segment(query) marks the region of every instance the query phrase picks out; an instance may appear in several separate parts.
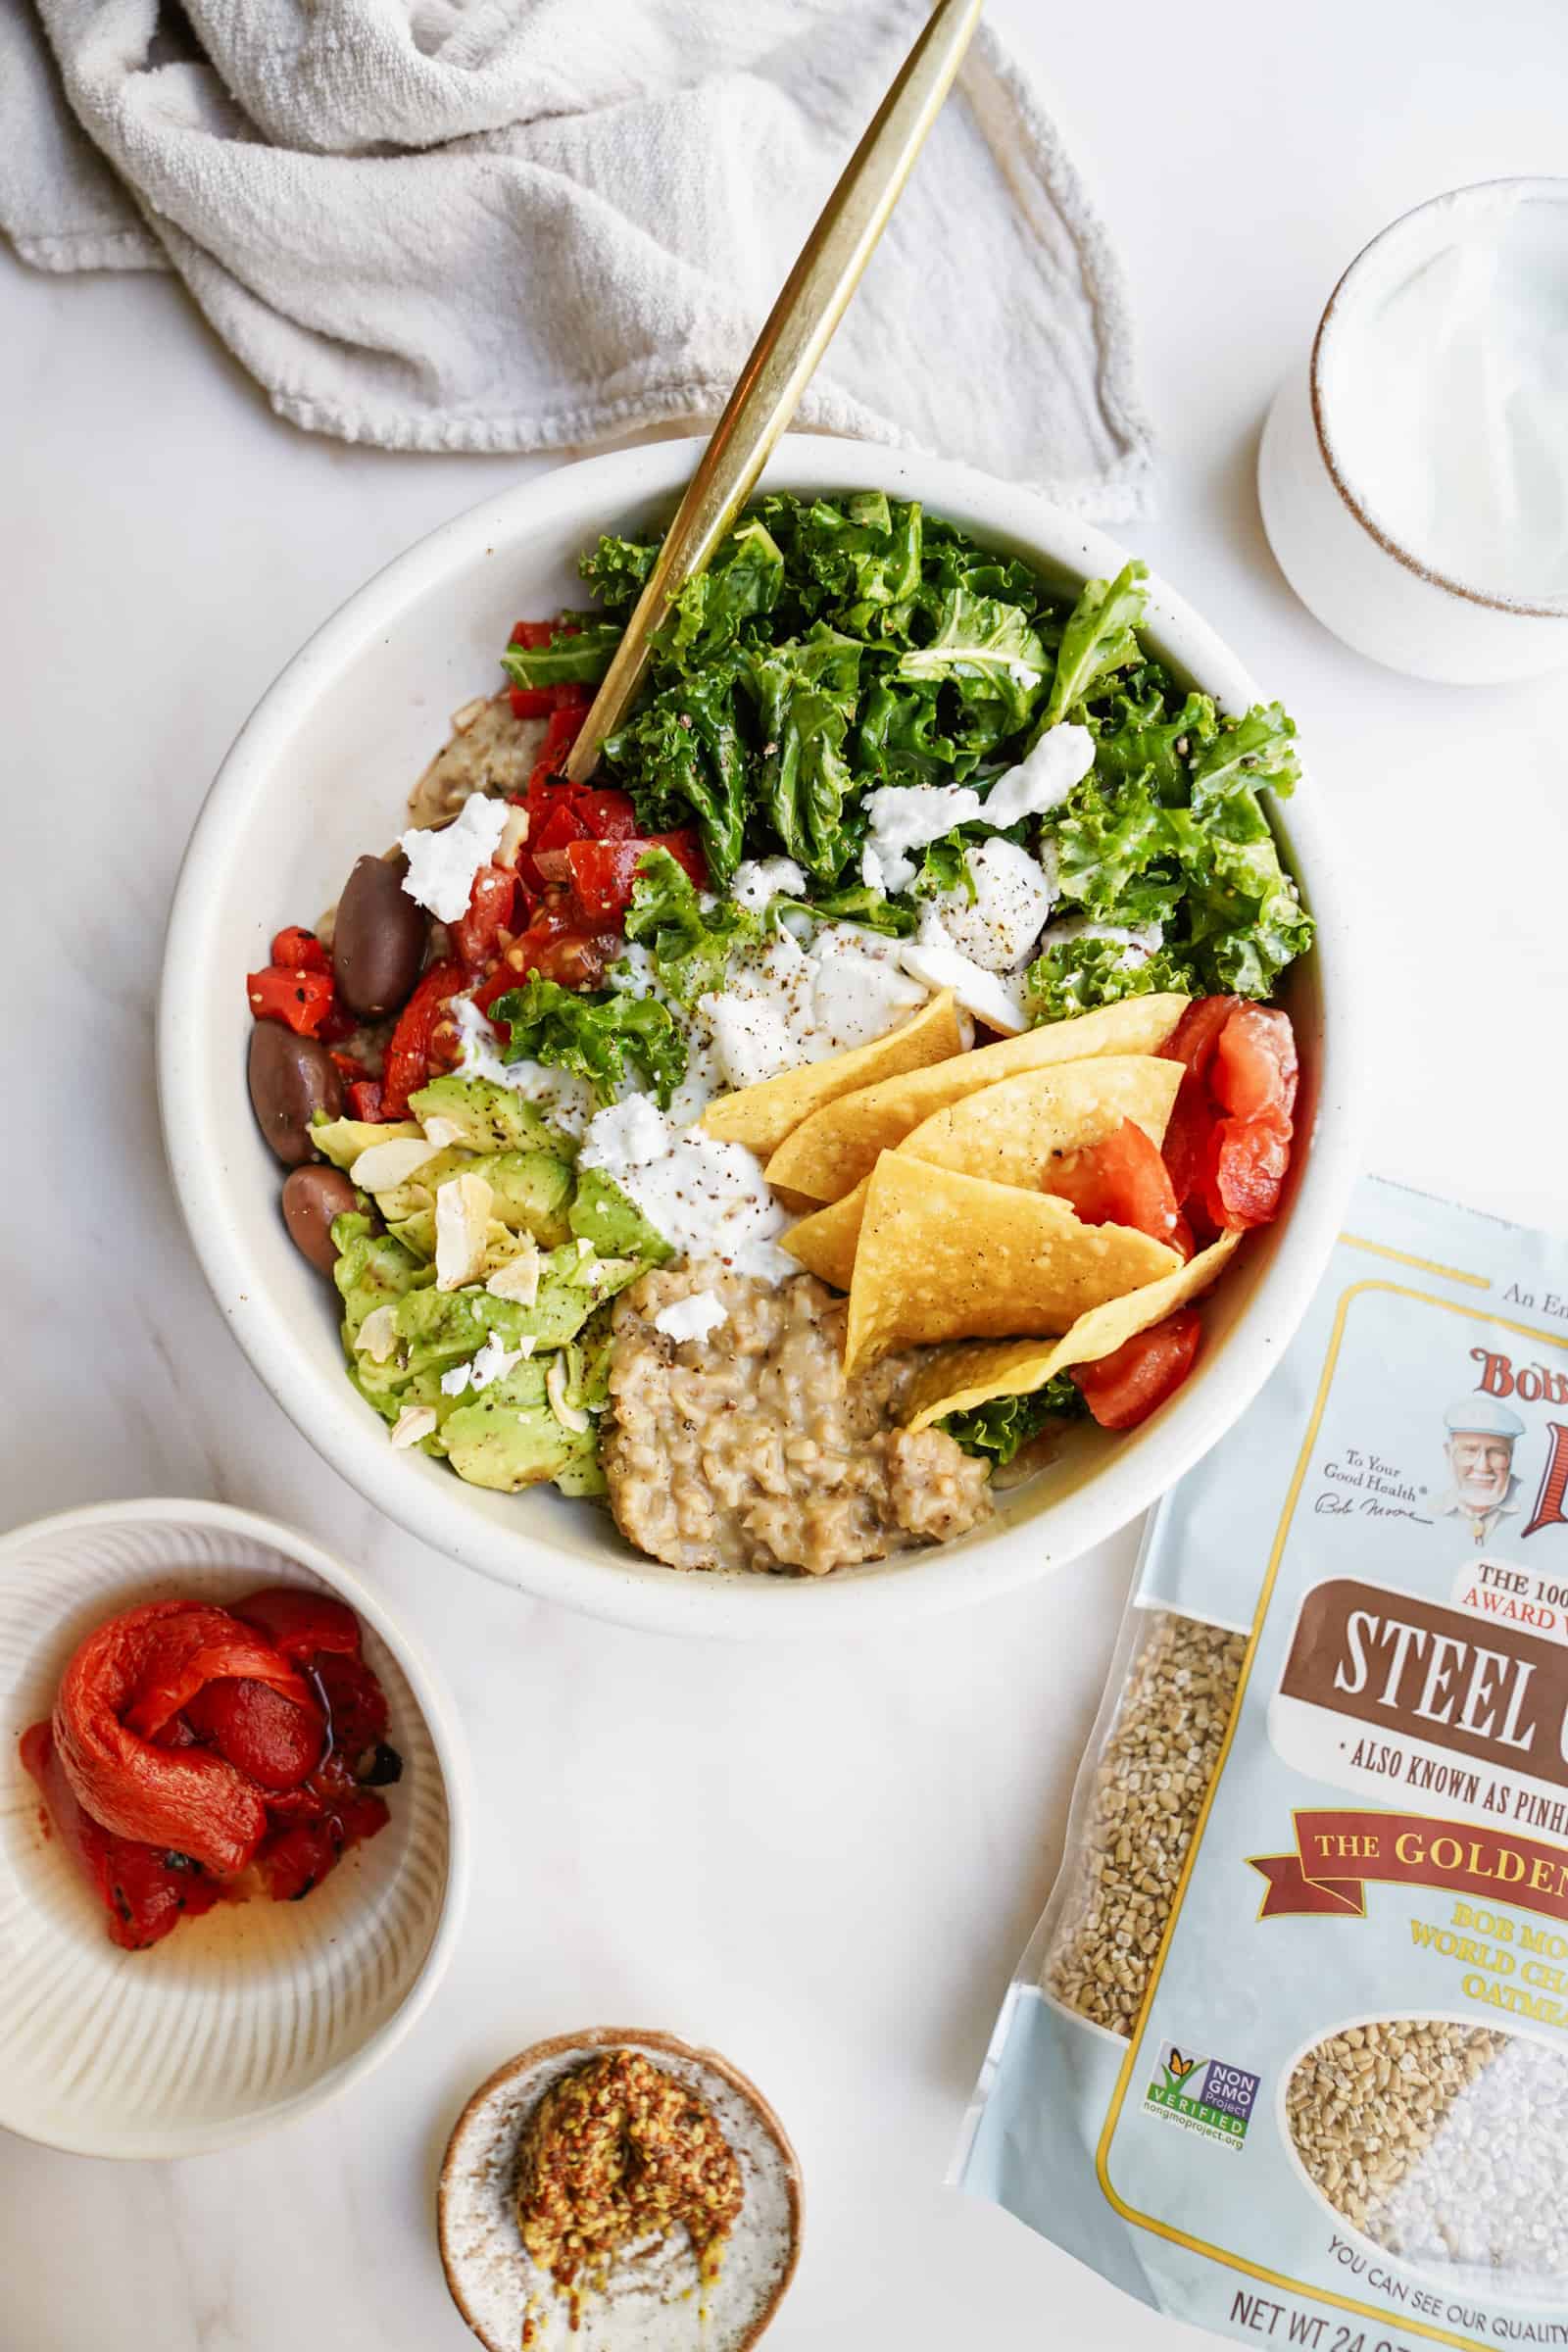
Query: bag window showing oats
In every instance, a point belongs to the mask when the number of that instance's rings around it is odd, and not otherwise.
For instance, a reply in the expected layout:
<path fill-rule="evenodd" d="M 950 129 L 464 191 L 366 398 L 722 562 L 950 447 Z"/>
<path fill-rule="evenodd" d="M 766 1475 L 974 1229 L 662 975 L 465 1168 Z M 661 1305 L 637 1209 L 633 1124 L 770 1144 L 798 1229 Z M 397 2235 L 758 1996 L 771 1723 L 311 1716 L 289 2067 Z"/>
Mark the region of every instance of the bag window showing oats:
<path fill-rule="evenodd" d="M 961 2185 L 1005 2207 L 1151 2306 L 1235 2338 L 1325 2352 L 1416 2352 L 1417 2345 L 1568 2344 L 1568 1244 L 1368 1179 L 1300 1334 L 1246 1419 L 1163 1503 L 1152 1524 L 1109 1689 L 1076 1790 L 1062 1874 L 999 2020 L 956 2171 Z"/>

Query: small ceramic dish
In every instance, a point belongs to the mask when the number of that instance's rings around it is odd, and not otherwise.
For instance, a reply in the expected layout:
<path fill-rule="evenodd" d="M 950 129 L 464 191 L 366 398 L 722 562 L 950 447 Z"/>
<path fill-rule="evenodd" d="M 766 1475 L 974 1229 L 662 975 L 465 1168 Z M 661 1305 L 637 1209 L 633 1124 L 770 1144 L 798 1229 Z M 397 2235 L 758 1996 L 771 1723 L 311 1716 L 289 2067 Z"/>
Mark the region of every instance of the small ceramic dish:
<path fill-rule="evenodd" d="M 452 1952 L 466 1890 L 466 1811 L 448 1707 L 427 1668 L 350 1570 L 310 1540 L 269 1520 L 211 1501 L 151 1499 L 93 1506 L 25 1526 L 0 1541 L 0 2127 L 69 2152 L 115 2158 L 173 2158 L 211 2152 L 293 2119 L 343 2089 L 388 2053 L 428 2001 Z M 353 1607 L 390 1706 L 389 1740 L 403 1757 L 403 1777 L 388 1793 L 391 1822 L 301 1901 L 221 1905 L 147 1951 L 124 1952 L 109 1941 L 103 1914 L 58 1837 L 46 1830 L 37 1789 L 17 1754 L 20 1734 L 50 1712 L 62 1668 L 86 1632 L 119 1609 L 185 1595 L 223 1603 L 270 1582 L 329 1591 Z"/>
<path fill-rule="evenodd" d="M 438 2223 L 443 2267 L 454 2302 L 488 2352 L 570 2343 L 580 2352 L 684 2352 L 700 2341 L 703 2352 L 747 2352 L 768 2328 L 795 2274 L 802 2229 L 799 2164 L 779 2119 L 755 2085 L 725 2059 L 662 2033 L 601 2029 L 541 2041 L 511 2060 L 473 2093 L 454 2128 L 439 2179 Z M 724 2246 L 716 2278 L 705 2286 L 685 2231 L 615 2262 L 601 2284 L 564 2291 L 533 2262 L 521 2243 L 515 2212 L 519 2143 L 524 2127 L 553 2082 L 602 2052 L 625 2049 L 641 2055 L 699 2094 L 710 2107 L 741 2167 L 745 2202 Z"/>

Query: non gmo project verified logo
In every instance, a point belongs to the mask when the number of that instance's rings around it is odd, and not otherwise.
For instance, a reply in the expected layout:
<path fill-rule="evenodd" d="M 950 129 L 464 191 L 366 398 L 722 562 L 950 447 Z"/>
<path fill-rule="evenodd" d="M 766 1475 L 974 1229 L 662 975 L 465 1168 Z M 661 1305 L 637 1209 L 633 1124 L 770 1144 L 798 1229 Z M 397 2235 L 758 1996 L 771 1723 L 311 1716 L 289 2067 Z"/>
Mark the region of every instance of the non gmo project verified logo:
<path fill-rule="evenodd" d="M 1244 2142 L 1259 2084 L 1258 2076 L 1220 2059 L 1198 2056 L 1169 2041 L 1161 2044 L 1156 2068 L 1146 2091 L 1144 2105 L 1185 2129 L 1238 2150 Z"/>

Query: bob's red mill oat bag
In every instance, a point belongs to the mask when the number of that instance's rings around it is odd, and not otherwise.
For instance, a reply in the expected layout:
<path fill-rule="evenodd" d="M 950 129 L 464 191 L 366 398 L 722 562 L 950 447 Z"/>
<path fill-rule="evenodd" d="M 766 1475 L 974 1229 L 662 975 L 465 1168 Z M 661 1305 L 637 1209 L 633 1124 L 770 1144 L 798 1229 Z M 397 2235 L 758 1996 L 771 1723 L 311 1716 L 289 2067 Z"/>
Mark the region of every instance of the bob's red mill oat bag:
<path fill-rule="evenodd" d="M 1006 2207 L 1148 2304 L 1240 2340 L 1324 2352 L 1414 2352 L 1419 2345 L 1568 2345 L 1568 1245 L 1369 1180 L 1301 1333 L 1244 1423 L 1162 1504 L 1151 1532 L 1108 1695 L 1075 1794 L 1066 1864 L 1000 2019 L 956 2169 L 962 2185 Z"/>

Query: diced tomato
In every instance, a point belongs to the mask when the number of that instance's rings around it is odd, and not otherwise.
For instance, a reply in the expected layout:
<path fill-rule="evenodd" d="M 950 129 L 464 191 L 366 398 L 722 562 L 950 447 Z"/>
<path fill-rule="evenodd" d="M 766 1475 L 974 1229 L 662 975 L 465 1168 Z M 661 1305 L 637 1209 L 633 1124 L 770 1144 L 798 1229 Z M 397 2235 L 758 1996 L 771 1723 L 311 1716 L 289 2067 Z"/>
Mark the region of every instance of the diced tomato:
<path fill-rule="evenodd" d="M 1293 1130 L 1289 1120 L 1272 1111 L 1250 1118 L 1224 1117 L 1216 1121 L 1204 1152 L 1196 1189 L 1198 1200 L 1216 1230 L 1246 1230 L 1270 1222 L 1278 1213 L 1291 1155 Z"/>
<path fill-rule="evenodd" d="M 587 710 L 590 698 L 585 687 L 574 681 L 564 681 L 556 684 L 539 687 L 509 686 L 509 697 L 514 716 L 520 720 L 546 718 L 556 711 L 564 710 Z"/>
<path fill-rule="evenodd" d="M 596 929 L 586 922 L 571 894 L 564 888 L 549 887 L 526 928 L 504 954 L 494 973 L 473 991 L 473 1002 L 488 1014 L 497 999 L 521 984 L 532 970 L 565 988 L 584 989 L 598 986 L 608 965 L 624 954 L 624 941 L 617 932 Z"/>
<path fill-rule="evenodd" d="M 1184 1209 L 1192 1198 L 1216 1118 L 1205 1085 L 1190 1068 L 1182 1078 L 1163 1140 L 1162 1153 L 1178 1207 Z"/>
<path fill-rule="evenodd" d="M 466 987 L 466 973 L 457 961 L 444 961 L 425 970 L 400 1015 L 386 1052 L 381 1089 L 381 1118 L 399 1120 L 407 1115 L 410 1095 L 427 1082 L 438 1066 L 436 1032 L 448 1000 Z"/>
<path fill-rule="evenodd" d="M 298 1035 L 316 1038 L 333 1003 L 334 985 L 331 973 L 300 965 L 287 967 L 274 965 L 247 975 L 247 996 L 255 1019 L 277 1019 Z"/>
<path fill-rule="evenodd" d="M 616 789 L 605 787 L 581 787 L 575 793 L 573 807 L 589 837 L 606 842 L 628 841 L 637 837 L 639 829 L 635 809 L 630 796 Z"/>
<path fill-rule="evenodd" d="M 314 1661 L 321 1651 L 358 1658 L 362 1647 L 361 1628 L 353 1610 L 327 1593 L 293 1586 L 264 1588 L 231 1606 L 229 1614 L 263 1632 L 280 1656 L 294 1665 Z"/>
<path fill-rule="evenodd" d="M 543 650 L 552 644 L 558 632 L 564 635 L 579 633 L 569 624 L 564 625 L 555 621 L 532 622 L 520 620 L 514 625 L 509 642 L 531 651 Z"/>
<path fill-rule="evenodd" d="M 517 875 L 513 869 L 493 863 L 480 867 L 474 876 L 467 909 L 452 930 L 453 943 L 463 963 L 471 970 L 481 969 L 503 945 L 501 935 L 513 930 L 517 891 Z"/>
<path fill-rule="evenodd" d="M 1144 1332 L 1136 1334 L 1105 1358 L 1072 1368 L 1071 1377 L 1082 1393 L 1095 1420 L 1103 1428 L 1130 1430 L 1145 1420 L 1186 1380 L 1198 1353 L 1202 1331 L 1197 1310 L 1184 1307 Z"/>
<path fill-rule="evenodd" d="M 357 1120 L 367 1123 L 384 1123 L 389 1115 L 383 1107 L 383 1088 L 379 1080 L 365 1079 L 349 1084 L 346 1089 L 352 1116 Z"/>
<path fill-rule="evenodd" d="M 270 961 L 273 966 L 302 967 L 318 971 L 328 971 L 331 967 L 329 954 L 316 936 L 301 926 L 286 926 L 272 938 L 270 953 Z"/>
<path fill-rule="evenodd" d="M 287 1790 L 301 1786 L 321 1759 L 326 1737 L 325 1721 L 318 1708 L 299 1705 L 256 1680 L 224 1679 L 213 1680 L 194 1695 L 183 1710 L 186 1722 L 199 1739 L 209 1740 L 222 1756 L 264 1790 Z"/>
<path fill-rule="evenodd" d="M 540 755 L 530 777 L 530 804 L 535 783 L 547 783 L 560 775 L 565 760 L 581 729 L 587 705 L 573 705 L 557 709 L 552 714 Z"/>
<path fill-rule="evenodd" d="M 1206 1078 L 1209 1062 L 1219 1036 L 1231 1014 L 1245 1002 L 1235 996 L 1215 996 L 1197 1000 L 1189 1004 L 1171 1036 L 1160 1050 L 1162 1057 L 1182 1060 L 1198 1078 Z"/>
<path fill-rule="evenodd" d="M 1209 1090 L 1219 1107 L 1236 1118 L 1250 1118 L 1267 1111 L 1288 1122 L 1294 1109 L 1298 1081 L 1298 1055 L 1291 1021 L 1285 1012 L 1248 1002 L 1232 1012 L 1218 1035 L 1208 1075 Z"/>
<path fill-rule="evenodd" d="M 535 859 L 542 855 L 564 849 L 570 843 L 589 839 L 589 828 L 573 805 L 565 799 L 560 799 L 550 809 L 537 833 L 530 828 L 528 850 Z"/>
<path fill-rule="evenodd" d="M 1043 1189 L 1069 1200 L 1084 1224 L 1115 1224 L 1136 1229 L 1169 1243 L 1178 1225 L 1178 1204 L 1164 1161 L 1149 1136 L 1132 1119 L 1123 1119 L 1119 1127 L 1102 1142 L 1051 1157 L 1042 1176 Z"/>

